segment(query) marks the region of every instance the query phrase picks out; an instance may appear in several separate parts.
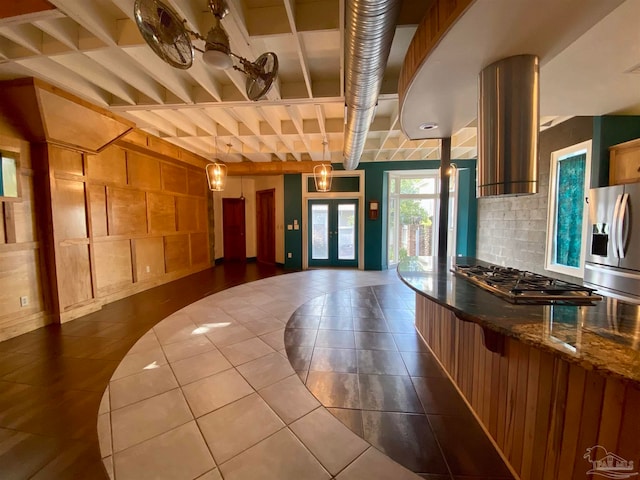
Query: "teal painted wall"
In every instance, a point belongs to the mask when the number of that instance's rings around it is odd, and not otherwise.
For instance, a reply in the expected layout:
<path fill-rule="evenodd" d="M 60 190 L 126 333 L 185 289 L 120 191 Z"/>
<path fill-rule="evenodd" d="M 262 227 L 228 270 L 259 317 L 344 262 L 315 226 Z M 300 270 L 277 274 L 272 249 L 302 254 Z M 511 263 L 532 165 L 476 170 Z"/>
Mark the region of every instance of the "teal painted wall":
<path fill-rule="evenodd" d="M 456 244 L 456 255 L 475 257 L 476 251 L 477 225 L 477 209 L 476 186 L 476 169 L 474 164 L 473 168 L 460 168 L 458 172 L 458 210 Z"/>
<path fill-rule="evenodd" d="M 640 138 L 640 116 L 601 116 L 593 119 L 592 161 L 591 178 L 591 184 L 592 188 L 603 186 L 609 185 L 609 147 L 621 143 L 638 138 Z"/>
<path fill-rule="evenodd" d="M 388 269 L 386 245 L 388 204 L 387 193 L 387 177 L 386 172 L 391 171 L 429 169 L 437 169 L 440 164 L 439 160 L 427 160 L 421 161 L 373 162 L 363 162 L 359 164 L 358 170 L 365 170 L 365 211 L 367 213 L 369 201 L 376 200 L 380 202 L 380 212 L 377 220 L 370 220 L 365 212 L 365 227 L 364 236 L 365 240 L 364 259 L 364 270 L 381 270 Z"/>
<path fill-rule="evenodd" d="M 364 256 L 364 270 L 382 270 L 388 268 L 386 247 L 387 239 L 387 172 L 392 171 L 430 169 L 438 169 L 440 160 L 419 161 L 369 162 L 361 162 L 357 170 L 365 171 L 365 187 L 364 198 L 365 204 L 364 237 L 365 241 Z M 456 164 L 463 174 L 459 190 L 457 254 L 466 255 L 474 255 L 476 242 L 477 204 L 475 196 L 476 160 L 455 160 L 451 162 Z M 285 202 L 285 227 L 296 219 L 300 224 L 302 217 L 302 200 L 301 175 L 284 175 Z M 302 230 L 294 231 L 285 230 L 285 268 L 302 269 Z M 375 199 L 380 205 L 380 212 L 377 220 L 368 220 L 368 202 Z M 334 171 L 343 170 L 342 164 L 333 164 Z M 286 258 L 289 251 L 293 254 L 291 259 Z"/>
<path fill-rule="evenodd" d="M 285 244 L 285 268 L 298 270 L 302 270 L 302 186 L 300 174 L 286 174 L 284 177 L 284 226 L 285 230 L 284 234 Z M 293 225 L 296 219 L 301 227 L 297 230 L 288 230 L 286 225 Z M 292 253 L 292 258 L 288 258 L 288 253 Z"/>

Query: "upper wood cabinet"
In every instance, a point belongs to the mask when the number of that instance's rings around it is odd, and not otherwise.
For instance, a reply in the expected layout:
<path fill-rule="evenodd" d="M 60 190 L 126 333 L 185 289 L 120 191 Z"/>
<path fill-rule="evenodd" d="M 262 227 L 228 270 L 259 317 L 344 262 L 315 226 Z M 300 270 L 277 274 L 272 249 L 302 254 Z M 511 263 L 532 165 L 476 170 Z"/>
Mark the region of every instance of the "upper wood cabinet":
<path fill-rule="evenodd" d="M 610 155 L 610 168 L 609 181 L 610 185 L 627 183 L 640 182 L 640 139 L 636 139 L 631 141 L 609 147 Z"/>

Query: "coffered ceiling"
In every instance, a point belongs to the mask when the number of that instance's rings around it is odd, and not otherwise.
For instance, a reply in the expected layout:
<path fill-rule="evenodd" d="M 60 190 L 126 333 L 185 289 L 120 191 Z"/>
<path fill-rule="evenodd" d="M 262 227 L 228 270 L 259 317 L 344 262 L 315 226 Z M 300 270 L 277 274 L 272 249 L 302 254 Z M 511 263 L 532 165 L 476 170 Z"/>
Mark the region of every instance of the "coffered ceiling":
<path fill-rule="evenodd" d="M 144 42 L 133 20 L 133 0 L 5 0 L 0 8 L 0 80 L 33 75 L 134 121 L 139 127 L 205 157 L 236 161 L 264 162 L 332 159 L 333 163 L 342 161 L 344 118 L 344 0 L 227 0 L 230 12 L 222 22 L 230 37 L 232 52 L 252 60 L 265 51 L 276 52 L 280 64 L 278 80 L 265 99 L 253 103 L 246 98 L 244 74 L 231 69 L 223 71 L 208 68 L 197 51 L 192 69 L 176 70 L 159 59 Z M 408 46 L 430 0 L 405 0 L 397 27 L 376 114 L 368 135 L 362 161 L 440 159 L 438 139 L 409 140 L 400 130 L 397 90 L 399 72 Z M 469 98 L 483 61 L 493 56 L 486 51 L 464 70 L 464 98 L 445 86 L 456 86 L 457 66 L 448 71 L 440 70 L 437 79 L 446 79 L 426 96 L 455 111 L 463 98 L 465 114 L 452 127 L 452 158 L 475 158 L 476 152 L 474 117 L 475 99 Z M 558 1 L 561 5 L 586 3 L 598 12 L 579 32 L 570 31 L 558 49 L 547 48 L 548 58 L 544 59 L 559 83 L 571 72 L 571 66 L 561 62 L 564 51 L 573 62 L 584 62 L 585 49 L 593 48 L 591 43 L 578 44 L 611 11 L 621 4 L 620 0 Z M 205 35 L 214 20 L 205 0 L 164 0 L 194 30 Z M 475 40 L 483 15 L 475 13 L 468 19 L 475 32 L 450 37 L 454 48 L 494 48 L 509 41 L 499 23 L 487 25 L 482 34 L 496 37 L 491 42 Z M 589 114 L 589 108 L 573 112 L 567 104 L 562 109 L 542 108 L 543 124 L 574 114 Z M 538 0 L 516 0 L 521 20 L 537 8 Z M 447 59 L 447 42 L 436 50 L 440 59 Z M 555 42 L 560 33 L 547 30 L 543 34 L 553 36 L 544 45 Z M 527 39 L 521 34 L 517 48 L 527 50 Z M 489 9 L 493 0 L 477 0 L 477 4 Z M 588 93 L 575 92 L 577 102 Z M 324 139 L 329 143 L 326 154 L 322 153 Z M 204 43 L 195 39 L 194 44 L 202 49 Z M 640 0 L 627 0 L 626 5 Z"/>

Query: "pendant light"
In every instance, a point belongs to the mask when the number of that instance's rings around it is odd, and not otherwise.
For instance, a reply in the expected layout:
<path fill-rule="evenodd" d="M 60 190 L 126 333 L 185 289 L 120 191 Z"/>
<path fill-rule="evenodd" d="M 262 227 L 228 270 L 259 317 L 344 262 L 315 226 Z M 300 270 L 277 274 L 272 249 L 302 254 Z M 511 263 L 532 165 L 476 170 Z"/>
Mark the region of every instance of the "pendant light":
<path fill-rule="evenodd" d="M 456 173 L 457 171 L 457 167 L 455 163 L 450 163 L 450 164 L 446 171 L 446 175 L 450 177 L 451 178 L 455 178 Z M 438 177 L 442 176 L 442 172 L 441 167 L 438 167 Z"/>
<path fill-rule="evenodd" d="M 333 169 L 330 163 L 328 165 L 324 163 L 326 160 L 326 150 L 328 142 L 325 140 L 322 142 L 323 146 L 323 163 L 314 167 L 313 171 L 315 186 L 317 192 L 329 192 L 331 189 L 332 177 L 332 173 Z"/>
<path fill-rule="evenodd" d="M 216 163 L 211 163 L 206 166 L 206 172 L 209 188 L 211 191 L 218 192 L 224 191 L 226 185 L 227 173 L 227 164 L 219 162 L 214 162 Z M 229 152 L 231 144 L 228 144 L 227 157 Z"/>

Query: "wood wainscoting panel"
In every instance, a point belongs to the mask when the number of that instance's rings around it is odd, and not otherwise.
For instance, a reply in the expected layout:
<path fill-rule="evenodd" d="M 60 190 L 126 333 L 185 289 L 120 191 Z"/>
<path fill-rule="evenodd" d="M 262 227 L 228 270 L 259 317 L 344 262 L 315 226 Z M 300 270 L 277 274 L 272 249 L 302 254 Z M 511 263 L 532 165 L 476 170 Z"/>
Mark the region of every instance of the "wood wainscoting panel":
<path fill-rule="evenodd" d="M 58 273 L 58 290 L 61 312 L 75 305 L 93 299 L 93 294 L 89 250 L 89 244 L 72 244 L 68 245 L 58 245 L 56 249 L 56 261 Z"/>
<path fill-rule="evenodd" d="M 149 192 L 147 195 L 148 215 L 149 227 L 149 233 L 167 233 L 176 231 L 176 217 L 175 198 L 170 195 Z"/>
<path fill-rule="evenodd" d="M 578 364 L 569 362 L 554 353 L 531 346 L 511 337 L 505 337 L 502 351 L 498 353 L 486 349 L 482 328 L 477 324 L 460 320 L 453 312 L 417 294 L 416 311 L 416 327 L 474 411 L 479 420 L 498 446 L 513 469 L 522 480 L 558 480 L 585 478 L 592 465 L 584 456 L 589 448 L 599 445 L 628 460 L 633 460 L 640 450 L 640 438 L 637 434 L 640 429 L 640 391 L 637 386 L 584 368 Z"/>
<path fill-rule="evenodd" d="M 1 202 L 3 203 L 0 203 L 1 208 L 0 211 L 0 244 L 2 244 L 6 243 L 6 239 L 5 224 L 6 221 L 4 211 L 5 205 L 8 205 L 8 203 Z"/>
<path fill-rule="evenodd" d="M 165 162 L 161 162 L 161 169 L 162 189 L 165 191 L 186 194 L 187 192 L 187 168 Z"/>
<path fill-rule="evenodd" d="M 40 283 L 38 249 L 26 248 L 22 250 L 4 252 L 0 253 L 0 319 L 5 319 L 4 324 L 9 323 L 13 320 L 18 321 L 19 317 L 37 312 L 41 312 L 44 308 Z M 22 307 L 20 303 L 21 296 L 27 296 L 29 305 Z M 5 327 L 0 327 L 1 332 Z"/>
<path fill-rule="evenodd" d="M 145 281 L 151 278 L 157 277 L 165 273 L 165 267 L 164 246 L 163 237 L 151 237 L 147 238 L 140 238 L 133 240 L 133 257 L 135 282 Z"/>
<path fill-rule="evenodd" d="M 131 151 L 127 151 L 127 168 L 129 185 L 139 188 L 149 190 L 161 190 L 160 163 L 157 159 Z"/>
<path fill-rule="evenodd" d="M 51 323 L 51 316 L 45 311 L 40 273 L 39 249 L 35 248 L 24 248 L 26 249 L 0 253 L 0 341 L 20 335 Z M 28 306 L 20 307 L 20 296 L 28 296 Z"/>
<path fill-rule="evenodd" d="M 95 237 L 103 237 L 108 235 L 107 212 L 106 189 L 105 185 L 95 184 L 88 184 L 87 186 L 89 201 L 92 236 Z"/>
<path fill-rule="evenodd" d="M 56 240 L 87 238 L 87 227 L 85 197 L 85 182 L 79 181 L 57 178 L 54 180 L 55 184 L 52 194 L 52 208 L 54 215 L 53 229 Z"/>
<path fill-rule="evenodd" d="M 115 146 L 110 146 L 103 151 L 95 155 L 87 155 L 87 176 L 93 180 L 105 181 L 122 185 L 126 185 L 127 181 L 127 176 L 126 153 L 122 148 Z"/>
<path fill-rule="evenodd" d="M 33 176 L 23 174 L 19 177 L 22 184 L 21 191 L 21 201 L 17 202 L 13 202 L 13 211 L 15 226 L 15 235 L 16 243 L 32 242 L 36 241 L 36 225 L 34 209 L 34 199 Z"/>
<path fill-rule="evenodd" d="M 144 192 L 136 190 L 107 186 L 107 193 L 108 221 L 108 231 L 109 235 L 118 235 L 143 234 L 147 233 L 146 200 Z"/>
<path fill-rule="evenodd" d="M 189 268 L 190 264 L 189 243 L 189 237 L 188 233 L 183 235 L 173 235 L 164 237 L 165 257 L 165 271 L 169 273 Z"/>
<path fill-rule="evenodd" d="M 84 174 L 83 160 L 82 153 L 77 151 L 50 145 L 49 152 L 49 161 L 52 168 L 55 172 L 64 172 L 76 175 L 83 176 Z"/>
<path fill-rule="evenodd" d="M 198 196 L 205 196 L 208 188 L 205 170 L 200 170 L 188 169 L 188 194 Z"/>
<path fill-rule="evenodd" d="M 197 211 L 197 231 L 208 231 L 208 216 L 207 203 L 206 199 L 196 199 Z"/>
<path fill-rule="evenodd" d="M 126 287 L 133 283 L 132 272 L 131 246 L 129 240 L 119 240 L 115 241 L 103 241 L 94 243 L 94 253 L 97 285 L 99 297 L 114 290 L 121 289 Z"/>
<path fill-rule="evenodd" d="M 209 262 L 209 252 L 208 237 L 207 233 L 192 233 L 190 237 L 191 265 L 197 265 Z"/>
<path fill-rule="evenodd" d="M 199 217 L 198 206 L 199 199 L 191 197 L 176 197 L 177 223 L 178 231 L 194 231 L 198 230 L 198 219 Z"/>

